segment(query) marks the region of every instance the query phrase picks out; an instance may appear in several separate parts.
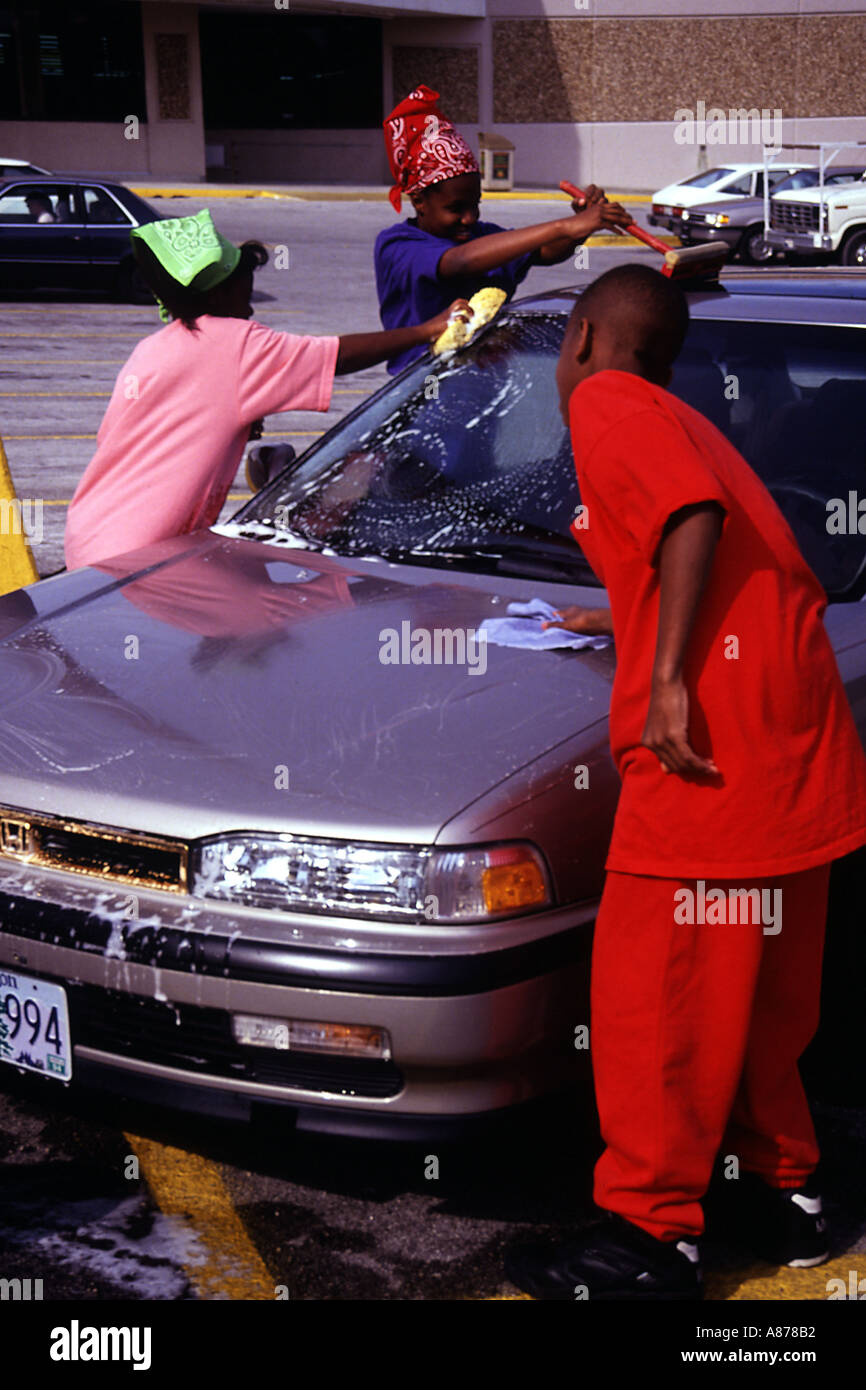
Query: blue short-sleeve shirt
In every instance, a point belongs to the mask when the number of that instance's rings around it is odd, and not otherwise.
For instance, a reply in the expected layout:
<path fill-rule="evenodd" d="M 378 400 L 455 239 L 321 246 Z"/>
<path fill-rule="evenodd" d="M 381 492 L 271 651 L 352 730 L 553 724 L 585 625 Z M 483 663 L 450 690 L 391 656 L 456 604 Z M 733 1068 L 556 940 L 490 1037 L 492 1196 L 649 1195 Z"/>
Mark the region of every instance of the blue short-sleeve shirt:
<path fill-rule="evenodd" d="M 404 327 L 424 322 L 440 313 L 457 298 L 469 298 L 480 289 L 490 286 L 503 289 L 510 298 L 536 261 L 534 252 L 526 253 L 497 268 L 468 277 L 438 278 L 438 264 L 444 253 L 459 243 L 449 238 L 435 236 L 419 228 L 408 219 L 380 232 L 375 242 L 374 261 L 381 320 L 386 329 Z M 425 346 L 416 346 L 389 360 L 386 367 L 390 373 L 397 373 L 426 352 Z M 473 227 L 470 239 L 503 231 L 499 225 L 478 221 Z"/>

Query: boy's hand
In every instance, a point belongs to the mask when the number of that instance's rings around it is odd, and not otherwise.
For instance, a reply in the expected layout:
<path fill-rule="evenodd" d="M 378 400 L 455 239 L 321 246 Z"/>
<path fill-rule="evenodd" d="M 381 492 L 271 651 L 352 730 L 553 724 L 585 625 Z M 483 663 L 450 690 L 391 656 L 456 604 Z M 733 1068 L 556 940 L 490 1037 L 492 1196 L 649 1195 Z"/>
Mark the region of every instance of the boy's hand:
<path fill-rule="evenodd" d="M 682 775 L 691 774 L 704 776 L 718 774 L 719 770 L 713 761 L 699 757 L 691 748 L 688 741 L 688 694 L 684 683 L 680 678 L 665 682 L 654 682 L 645 727 L 640 742 L 657 756 L 664 770 Z"/>
<path fill-rule="evenodd" d="M 596 609 L 573 605 L 557 610 L 558 620 L 544 620 L 541 625 L 543 631 L 549 628 L 561 628 L 568 631 L 585 635 L 613 634 L 610 608 L 600 608 Z"/>
<path fill-rule="evenodd" d="M 575 242 L 582 240 L 601 228 L 610 229 L 617 227 L 625 228 L 633 219 L 620 204 L 601 200 L 592 203 L 581 212 L 562 220 L 562 235 Z"/>
<path fill-rule="evenodd" d="M 422 335 L 424 341 L 435 341 L 444 333 L 453 317 L 462 318 L 467 322 L 472 316 L 472 309 L 466 299 L 457 299 L 443 312 L 419 326 L 419 335 Z"/>
<path fill-rule="evenodd" d="M 584 196 L 578 199 L 572 200 L 571 207 L 575 213 L 580 213 L 588 207 L 597 203 L 606 201 L 606 196 L 604 190 L 593 184 L 589 184 L 584 192 Z"/>

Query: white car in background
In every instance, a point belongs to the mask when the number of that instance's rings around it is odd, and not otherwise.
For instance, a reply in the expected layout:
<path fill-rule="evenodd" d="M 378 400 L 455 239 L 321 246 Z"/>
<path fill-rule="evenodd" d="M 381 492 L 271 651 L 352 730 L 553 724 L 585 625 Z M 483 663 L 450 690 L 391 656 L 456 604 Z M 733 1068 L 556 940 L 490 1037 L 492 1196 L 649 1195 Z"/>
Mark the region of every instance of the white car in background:
<path fill-rule="evenodd" d="M 19 177 L 40 176 L 51 176 L 53 172 L 25 160 L 4 157 L 0 156 L 0 181 Z"/>
<path fill-rule="evenodd" d="M 667 185 L 654 194 L 648 221 L 652 226 L 661 226 L 677 233 L 683 209 L 716 200 L 722 202 L 737 198 L 764 197 L 764 163 L 731 163 L 704 171 L 678 182 Z M 770 188 L 797 171 L 810 166 L 794 162 L 775 165 L 770 169 Z"/>

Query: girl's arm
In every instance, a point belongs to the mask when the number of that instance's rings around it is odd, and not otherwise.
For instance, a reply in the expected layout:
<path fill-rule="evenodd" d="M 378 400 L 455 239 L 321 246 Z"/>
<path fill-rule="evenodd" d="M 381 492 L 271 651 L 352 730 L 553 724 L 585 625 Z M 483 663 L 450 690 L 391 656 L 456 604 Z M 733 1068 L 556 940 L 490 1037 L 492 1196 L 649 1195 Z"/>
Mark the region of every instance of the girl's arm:
<path fill-rule="evenodd" d="M 658 550 L 660 589 L 658 632 L 648 713 L 641 743 L 656 754 L 666 772 L 703 775 L 719 773 L 715 763 L 694 753 L 688 742 L 688 697 L 682 673 L 688 640 L 711 567 L 722 527 L 724 510 L 717 502 L 706 502 L 683 508 L 670 519 Z"/>
<path fill-rule="evenodd" d="M 625 226 L 631 220 L 628 213 L 618 204 L 604 201 L 589 205 L 583 212 L 526 228 L 493 233 L 475 238 L 463 244 L 458 244 L 444 252 L 438 263 L 438 275 L 445 279 L 476 274 L 500 267 L 515 258 L 530 252 L 536 252 L 544 264 L 566 259 L 576 244 L 601 227 Z"/>
<path fill-rule="evenodd" d="M 398 355 L 411 348 L 433 342 L 444 332 L 452 315 L 471 317 L 472 312 L 466 299 L 458 299 L 439 315 L 421 324 L 409 327 L 375 332 L 344 335 L 340 336 L 335 375 L 341 375 L 361 370 Z"/>

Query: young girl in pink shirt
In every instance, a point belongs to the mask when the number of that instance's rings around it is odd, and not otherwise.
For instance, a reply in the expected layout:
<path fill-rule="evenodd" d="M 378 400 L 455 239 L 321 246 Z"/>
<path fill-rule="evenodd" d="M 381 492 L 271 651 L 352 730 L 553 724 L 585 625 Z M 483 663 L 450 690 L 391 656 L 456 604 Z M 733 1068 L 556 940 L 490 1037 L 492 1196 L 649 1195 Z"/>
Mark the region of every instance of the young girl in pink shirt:
<path fill-rule="evenodd" d="M 254 270 L 267 260 L 267 251 L 256 241 L 237 247 L 218 234 L 207 209 L 192 217 L 156 221 L 132 232 L 133 251 L 143 275 L 158 299 L 166 326 L 139 343 L 121 370 L 97 436 L 98 448 L 80 481 L 66 515 L 65 552 L 68 569 L 77 568 L 213 524 L 221 511 L 255 421 L 269 414 L 292 410 L 328 411 L 334 376 L 360 370 L 440 336 L 453 312 L 469 312 L 462 299 L 421 325 L 388 331 L 328 337 L 299 336 L 276 331 L 252 320 L 251 296 Z"/>

